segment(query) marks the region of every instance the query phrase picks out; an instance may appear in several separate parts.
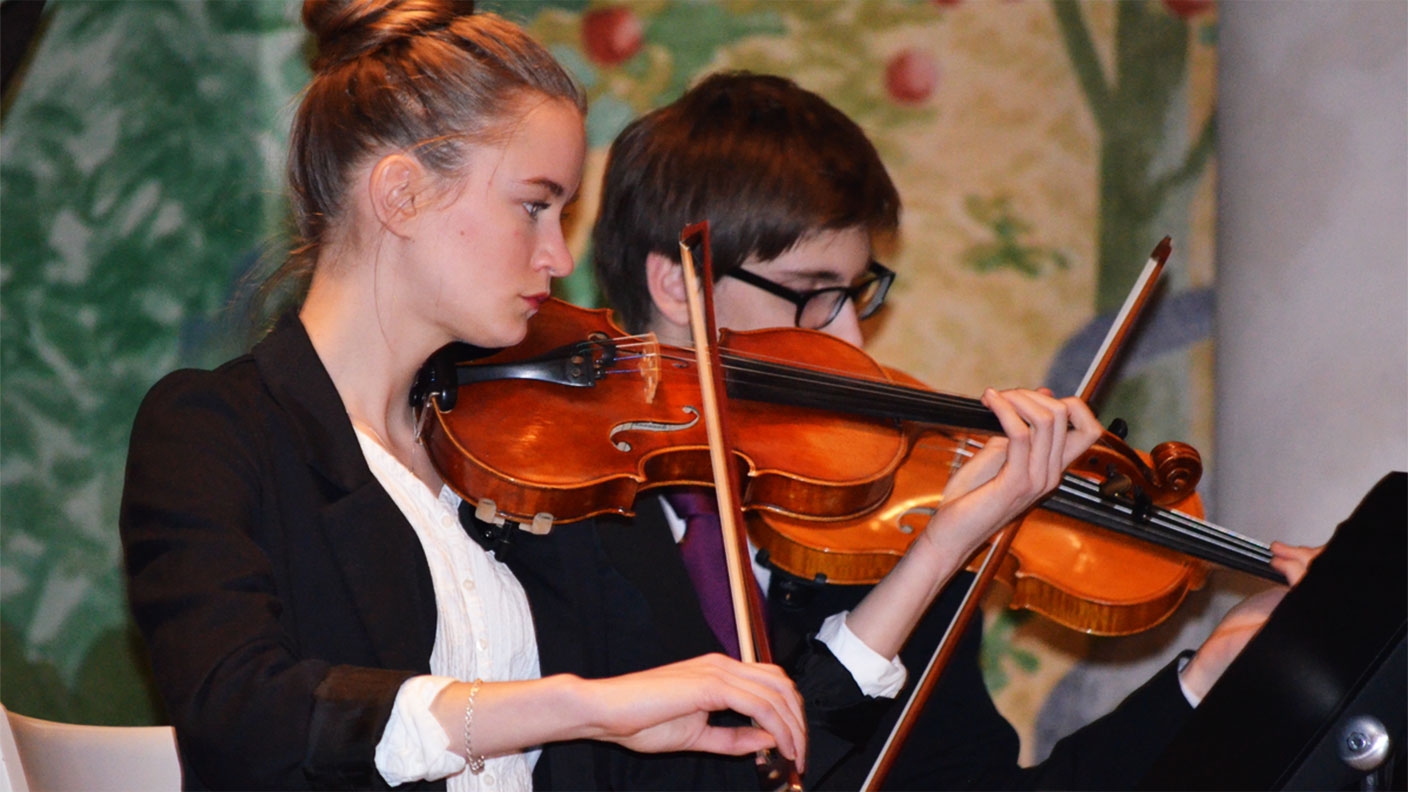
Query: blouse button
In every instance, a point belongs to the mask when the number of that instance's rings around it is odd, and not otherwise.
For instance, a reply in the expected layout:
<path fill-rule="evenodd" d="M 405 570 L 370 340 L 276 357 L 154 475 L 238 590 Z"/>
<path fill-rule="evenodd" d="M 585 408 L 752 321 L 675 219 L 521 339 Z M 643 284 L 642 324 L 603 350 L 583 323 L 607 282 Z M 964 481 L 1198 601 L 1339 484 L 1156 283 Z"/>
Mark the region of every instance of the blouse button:
<path fill-rule="evenodd" d="M 489 642 L 484 638 L 478 638 L 477 645 L 480 650 L 487 650 L 489 646 Z"/>
<path fill-rule="evenodd" d="M 475 588 L 474 580 L 466 578 L 464 579 L 462 584 L 464 589 L 472 592 Z"/>
<path fill-rule="evenodd" d="M 491 774 L 486 774 L 481 777 L 482 784 L 493 786 L 495 783 L 495 777 Z"/>

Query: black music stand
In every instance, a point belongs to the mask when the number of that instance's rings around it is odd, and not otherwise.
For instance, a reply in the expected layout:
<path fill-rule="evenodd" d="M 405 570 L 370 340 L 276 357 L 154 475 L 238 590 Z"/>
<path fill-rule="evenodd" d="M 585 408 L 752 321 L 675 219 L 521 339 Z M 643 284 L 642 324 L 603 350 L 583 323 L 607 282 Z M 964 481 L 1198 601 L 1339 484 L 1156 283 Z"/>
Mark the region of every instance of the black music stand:
<path fill-rule="evenodd" d="M 1142 790 L 1404 789 L 1404 747 L 1408 737 L 1405 642 L 1408 625 L 1408 474 L 1397 472 L 1382 479 L 1338 529 L 1322 554 L 1219 680 L 1141 783 Z"/>

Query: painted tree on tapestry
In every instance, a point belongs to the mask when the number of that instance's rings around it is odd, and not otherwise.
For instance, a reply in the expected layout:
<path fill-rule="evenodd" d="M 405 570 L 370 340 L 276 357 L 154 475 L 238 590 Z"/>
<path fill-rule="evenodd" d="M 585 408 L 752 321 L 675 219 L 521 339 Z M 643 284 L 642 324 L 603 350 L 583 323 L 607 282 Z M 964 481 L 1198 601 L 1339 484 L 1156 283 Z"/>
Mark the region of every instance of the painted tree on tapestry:
<path fill-rule="evenodd" d="M 1053 6 L 1074 68 L 1100 131 L 1100 225 L 1096 310 L 1101 313 L 1118 309 L 1152 246 L 1163 235 L 1158 226 L 1160 215 L 1178 190 L 1200 176 L 1212 155 L 1215 141 L 1215 114 L 1208 115 L 1192 144 L 1186 144 L 1182 130 L 1171 130 L 1166 126 L 1185 87 L 1188 47 L 1194 28 L 1184 17 L 1202 11 L 1208 4 L 1168 3 L 1166 9 L 1152 3 L 1118 3 L 1115 54 L 1111 77 L 1107 79 L 1079 6 L 1074 0 L 1055 0 Z M 1183 148 L 1174 166 L 1161 170 L 1162 153 L 1169 145 Z"/>
<path fill-rule="evenodd" d="M 1187 229 L 1187 190 L 1203 175 L 1214 152 L 1216 113 L 1210 111 L 1190 141 L 1186 127 L 1189 48 L 1216 35 L 1214 27 L 1198 23 L 1212 9 L 1210 0 L 1166 0 L 1161 3 L 1117 2 L 1112 62 L 1103 65 L 1080 6 L 1075 0 L 1053 0 L 1053 9 L 1073 67 L 1100 134 L 1098 255 L 1095 309 L 1100 321 L 1119 309 L 1153 245 L 1170 228 Z M 1108 416 L 1126 416 L 1137 428 L 1131 438 L 1146 447 L 1169 436 L 1158 434 L 1186 428 L 1187 418 L 1169 420 L 1169 413 L 1187 415 L 1180 398 L 1189 390 L 1186 362 L 1145 351 L 1143 371 L 1123 378 L 1102 402 Z M 1144 340 L 1141 349 L 1162 352 L 1185 347 L 1193 340 L 1211 334 L 1211 291 L 1204 289 L 1175 298 L 1176 286 L 1164 288 L 1165 308 L 1161 315 L 1179 318 L 1145 330 L 1162 336 Z M 1191 310 L 1169 312 L 1168 306 L 1192 306 Z"/>

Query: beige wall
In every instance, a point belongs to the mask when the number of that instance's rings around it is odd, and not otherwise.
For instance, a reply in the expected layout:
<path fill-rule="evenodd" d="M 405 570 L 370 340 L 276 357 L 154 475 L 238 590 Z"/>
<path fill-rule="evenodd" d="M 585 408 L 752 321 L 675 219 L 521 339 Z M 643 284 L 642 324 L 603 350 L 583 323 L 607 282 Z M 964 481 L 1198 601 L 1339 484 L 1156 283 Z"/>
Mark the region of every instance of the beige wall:
<path fill-rule="evenodd" d="M 1318 544 L 1386 471 L 1408 468 L 1408 200 L 1404 200 L 1408 176 L 1408 3 L 1397 0 L 1374 2 L 1252 2 L 1235 0 L 1221 5 L 1218 246 L 1216 514 L 1218 522 L 1256 536 Z"/>

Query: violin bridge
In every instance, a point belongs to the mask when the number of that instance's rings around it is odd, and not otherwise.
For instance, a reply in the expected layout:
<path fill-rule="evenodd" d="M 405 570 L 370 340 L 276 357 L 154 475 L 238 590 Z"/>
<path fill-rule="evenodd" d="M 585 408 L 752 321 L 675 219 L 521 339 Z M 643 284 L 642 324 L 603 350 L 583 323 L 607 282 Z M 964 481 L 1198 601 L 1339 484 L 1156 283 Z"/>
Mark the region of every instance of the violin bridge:
<path fill-rule="evenodd" d="M 641 354 L 639 358 L 639 368 L 641 372 L 644 389 L 645 403 L 652 403 L 660 381 L 660 346 L 657 336 L 653 332 L 644 334 L 641 343 Z"/>

